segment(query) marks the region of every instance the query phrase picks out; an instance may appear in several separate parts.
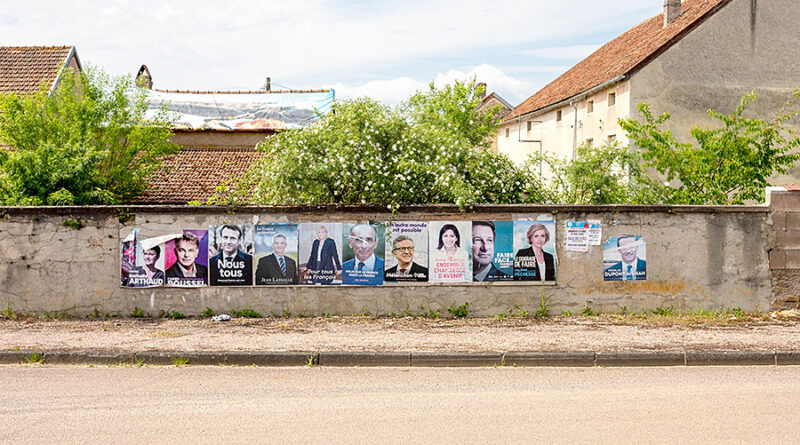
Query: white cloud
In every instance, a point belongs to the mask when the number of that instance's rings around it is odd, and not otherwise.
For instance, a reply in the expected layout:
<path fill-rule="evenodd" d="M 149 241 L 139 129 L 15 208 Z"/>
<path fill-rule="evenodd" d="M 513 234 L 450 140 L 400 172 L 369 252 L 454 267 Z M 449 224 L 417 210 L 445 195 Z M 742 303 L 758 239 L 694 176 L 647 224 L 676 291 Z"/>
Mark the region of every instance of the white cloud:
<path fill-rule="evenodd" d="M 482 64 L 466 72 L 455 70 L 439 73 L 434 76 L 434 83 L 437 88 L 458 80 L 463 81 L 473 79 L 487 84 L 487 93 L 496 92 L 512 104 L 518 103 L 535 92 L 535 86 L 527 82 L 508 76 L 499 68 L 486 64 Z M 350 99 L 365 96 L 389 104 L 396 104 L 418 91 L 428 91 L 428 82 L 417 80 L 407 77 L 401 77 L 389 80 L 372 81 L 359 85 L 350 85 L 339 83 L 326 86 L 335 89 L 337 99 Z"/>
<path fill-rule="evenodd" d="M 616 0 L 497 0 L 491 3 L 480 0 L 463 0 L 456 5 L 450 0 L 401 0 L 394 2 L 350 2 L 346 0 L 230 0 L 223 2 L 212 0 L 175 0 L 105 1 L 75 0 L 71 2 L 42 0 L 34 2 L 14 2 L 4 6 L 0 23 L 0 44 L 75 44 L 82 59 L 102 66 L 116 74 L 135 72 L 142 63 L 148 63 L 158 88 L 205 89 L 236 89 L 257 88 L 268 75 L 278 82 L 292 84 L 294 79 L 318 79 L 351 84 L 347 79 L 331 79 L 330 73 L 336 72 L 354 78 L 379 66 L 399 66 L 389 76 L 399 78 L 419 75 L 419 63 L 446 57 L 477 65 L 486 61 L 495 48 L 517 46 L 537 47 L 537 42 L 552 42 L 553 36 L 567 43 L 575 36 L 595 35 L 611 28 L 618 29 L 619 22 L 632 24 L 661 9 L 662 0 Z"/>
<path fill-rule="evenodd" d="M 363 97 L 368 97 L 389 104 L 396 104 L 418 91 L 423 91 L 427 89 L 427 84 L 407 77 L 402 77 L 390 80 L 372 81 L 361 85 L 353 86 L 349 86 L 341 83 L 325 86 L 334 89 L 337 99 L 353 99 Z"/>

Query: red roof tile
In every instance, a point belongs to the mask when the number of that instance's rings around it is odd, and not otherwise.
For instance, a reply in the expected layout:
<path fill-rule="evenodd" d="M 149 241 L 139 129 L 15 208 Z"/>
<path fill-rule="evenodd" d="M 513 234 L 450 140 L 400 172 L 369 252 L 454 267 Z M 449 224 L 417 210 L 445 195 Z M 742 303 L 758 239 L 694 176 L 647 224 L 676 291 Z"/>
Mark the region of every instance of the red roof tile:
<path fill-rule="evenodd" d="M 623 75 L 630 75 L 669 47 L 690 31 L 705 19 L 727 4 L 731 0 L 684 0 L 682 4 L 682 14 L 665 28 L 663 24 L 663 13 L 644 21 L 603 46 L 555 80 L 521 103 L 518 107 L 503 119 L 507 121 L 522 115 L 530 113 L 573 97 L 604 83 L 611 81 Z"/>
<path fill-rule="evenodd" d="M 195 200 L 204 202 L 214 195 L 216 188 L 228 179 L 237 178 L 247 171 L 253 162 L 261 158 L 263 154 L 252 147 L 232 148 L 204 147 L 182 148 L 178 154 L 169 156 L 165 161 L 162 169 L 151 176 L 149 180 L 149 187 L 142 195 L 134 199 L 133 203 L 146 204 L 183 204 Z"/>
<path fill-rule="evenodd" d="M 0 47 L 0 93 L 15 92 L 26 94 L 38 91 L 42 83 L 51 86 L 56 79 L 60 68 L 67 62 L 68 57 L 73 50 L 72 46 L 31 46 L 27 47 Z"/>

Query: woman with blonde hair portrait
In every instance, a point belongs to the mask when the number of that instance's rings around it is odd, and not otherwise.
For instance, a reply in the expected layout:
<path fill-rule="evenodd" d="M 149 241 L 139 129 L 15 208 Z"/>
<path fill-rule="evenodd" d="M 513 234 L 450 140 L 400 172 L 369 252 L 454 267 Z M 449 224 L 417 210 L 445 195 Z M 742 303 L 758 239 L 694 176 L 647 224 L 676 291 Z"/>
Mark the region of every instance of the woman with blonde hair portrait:
<path fill-rule="evenodd" d="M 530 247 L 518 250 L 515 256 L 514 263 L 515 273 L 514 280 L 555 281 L 556 277 L 555 256 L 543 250 L 543 246 L 550 241 L 550 233 L 547 227 L 543 224 L 538 222 L 530 225 L 526 232 L 525 237 Z M 518 269 L 526 273 L 517 273 Z"/>

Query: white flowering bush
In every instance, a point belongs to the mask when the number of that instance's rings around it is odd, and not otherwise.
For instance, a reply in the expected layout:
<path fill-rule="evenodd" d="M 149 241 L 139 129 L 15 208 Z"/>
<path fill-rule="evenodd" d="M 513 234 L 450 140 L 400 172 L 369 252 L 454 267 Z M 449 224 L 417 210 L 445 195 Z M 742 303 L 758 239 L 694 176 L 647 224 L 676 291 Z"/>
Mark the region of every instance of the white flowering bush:
<path fill-rule="evenodd" d="M 239 180 L 221 187 L 212 202 L 226 204 L 380 204 L 395 208 L 402 204 L 451 203 L 461 206 L 477 203 L 539 202 L 537 181 L 528 170 L 519 169 L 504 155 L 495 153 L 488 149 L 490 138 L 496 134 L 498 123 L 493 111 L 480 114 L 476 109 L 481 97 L 474 82 L 458 82 L 437 90 L 431 85 L 429 92 L 416 94 L 397 107 L 388 107 L 368 99 L 351 100 L 337 103 L 330 114 L 302 130 L 284 132 L 261 143 L 258 149 L 266 154 Z"/>

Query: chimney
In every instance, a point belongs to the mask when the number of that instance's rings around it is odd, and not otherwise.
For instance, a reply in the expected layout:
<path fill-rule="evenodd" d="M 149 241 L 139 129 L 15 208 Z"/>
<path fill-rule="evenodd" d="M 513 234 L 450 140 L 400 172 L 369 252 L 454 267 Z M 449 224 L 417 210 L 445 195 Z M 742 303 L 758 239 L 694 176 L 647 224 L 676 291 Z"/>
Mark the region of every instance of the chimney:
<path fill-rule="evenodd" d="M 681 15 L 681 0 L 664 0 L 664 25 L 665 29 L 667 26 Z"/>
<path fill-rule="evenodd" d="M 135 84 L 137 87 L 150 90 L 153 86 L 152 77 L 147 66 L 146 65 L 142 65 L 139 70 L 135 79 Z"/>
<path fill-rule="evenodd" d="M 481 99 L 484 99 L 486 96 L 486 83 L 482 82 L 478 82 L 476 86 L 476 89 L 478 89 L 482 87 L 481 95 Z"/>
<path fill-rule="evenodd" d="M 270 77 L 266 77 L 265 88 L 266 91 L 271 91 L 271 79 Z"/>

